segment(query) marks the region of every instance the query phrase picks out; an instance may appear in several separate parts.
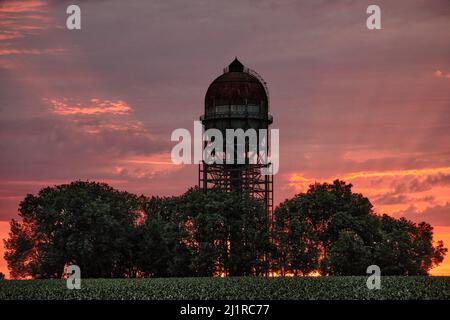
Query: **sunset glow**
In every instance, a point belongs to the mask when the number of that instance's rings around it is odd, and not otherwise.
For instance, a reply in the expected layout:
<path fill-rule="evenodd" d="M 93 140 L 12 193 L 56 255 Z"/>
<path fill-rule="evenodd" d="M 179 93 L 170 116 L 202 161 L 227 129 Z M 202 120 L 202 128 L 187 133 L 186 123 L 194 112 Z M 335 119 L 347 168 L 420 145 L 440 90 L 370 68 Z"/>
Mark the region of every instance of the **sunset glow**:
<path fill-rule="evenodd" d="M 450 34 L 450 7 L 447 0 L 437 0 L 427 7 L 420 1 L 408 3 L 408 11 L 397 1 L 379 1 L 386 9 L 382 32 L 369 34 L 362 19 L 369 1 L 296 4 L 286 1 L 268 4 L 243 1 L 238 10 L 226 0 L 212 4 L 199 1 L 189 6 L 182 1 L 136 1 L 130 6 L 119 0 L 108 1 L 108 7 L 121 13 L 113 20 L 101 1 L 81 1 L 86 17 L 82 32 L 67 31 L 64 24 L 65 3 L 57 1 L 7 0 L 0 3 L 0 209 L 0 239 L 7 238 L 10 220 L 18 218 L 18 204 L 28 194 L 35 194 L 43 187 L 78 180 L 93 180 L 107 183 L 118 189 L 145 195 L 178 195 L 197 184 L 198 165 L 174 165 L 171 161 L 171 132 L 178 128 L 191 128 L 202 112 L 207 85 L 223 71 L 219 67 L 236 56 L 263 75 L 270 87 L 270 113 L 275 117 L 272 127 L 280 129 L 280 171 L 275 177 L 275 204 L 306 190 L 310 184 L 341 179 L 354 185 L 354 190 L 368 197 L 376 213 L 408 218 L 416 222 L 426 221 L 434 226 L 435 240 L 441 240 L 450 248 Z M 431 271 L 433 275 L 450 275 L 450 258 L 449 254 L 442 265 Z M 0 246 L 0 271 L 8 275 L 2 242 Z M 185 17 L 195 17 L 188 24 Z"/>

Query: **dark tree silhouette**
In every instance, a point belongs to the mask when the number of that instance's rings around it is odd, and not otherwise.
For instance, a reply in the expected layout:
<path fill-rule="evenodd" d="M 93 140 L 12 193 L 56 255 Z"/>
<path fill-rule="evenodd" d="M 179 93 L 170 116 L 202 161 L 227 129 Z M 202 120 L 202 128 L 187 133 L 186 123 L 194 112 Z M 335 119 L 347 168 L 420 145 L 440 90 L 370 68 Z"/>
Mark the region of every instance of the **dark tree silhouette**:
<path fill-rule="evenodd" d="M 269 241 L 267 217 L 260 203 L 247 195 L 214 191 L 205 192 L 197 189 L 191 189 L 182 196 L 165 198 L 154 197 L 149 199 L 118 191 L 102 183 L 76 181 L 70 184 L 44 188 L 36 196 L 28 195 L 19 205 L 21 221 L 12 220 L 9 238 L 5 242 L 5 257 L 13 278 L 31 277 L 36 278 L 61 278 L 68 263 L 80 266 L 83 277 L 124 277 L 211 276 L 219 274 L 239 275 L 262 274 L 268 270 L 265 255 Z"/>
<path fill-rule="evenodd" d="M 318 235 L 314 232 L 314 226 L 303 210 L 299 210 L 298 197 L 281 204 L 274 212 L 275 218 L 273 228 L 273 237 L 276 244 L 276 252 L 273 256 L 273 268 L 280 271 L 281 275 L 288 273 L 306 275 L 318 269 L 320 252 L 319 247 L 320 243 Z"/>
<path fill-rule="evenodd" d="M 22 221 L 11 220 L 10 238 L 5 241 L 5 259 L 14 278 L 30 276 L 34 278 L 60 278 L 63 274 L 65 265 L 72 263 L 81 267 L 83 277 L 113 277 L 122 276 L 126 273 L 127 259 L 131 254 L 130 239 L 139 210 L 137 197 L 126 192 L 120 192 L 102 183 L 76 181 L 72 183 L 42 189 L 37 196 L 29 195 L 20 203 L 19 212 Z"/>
<path fill-rule="evenodd" d="M 278 246 L 277 264 L 282 272 L 287 271 L 293 273 L 308 273 L 320 265 L 320 273 L 324 275 L 364 275 L 369 265 L 375 264 L 379 266 L 384 274 L 401 275 L 424 275 L 433 267 L 441 263 L 447 251 L 440 242 L 433 246 L 433 228 L 425 222 L 416 224 L 403 218 L 397 219 L 385 215 L 381 216 L 375 214 L 369 200 L 360 194 L 352 192 L 352 185 L 336 179 L 332 184 L 327 183 L 311 185 L 308 191 L 282 203 L 275 211 L 274 238 Z"/>
<path fill-rule="evenodd" d="M 192 189 L 179 197 L 162 198 L 154 197 L 144 203 L 145 222 L 141 227 L 138 253 L 136 254 L 139 268 L 147 275 L 158 276 L 210 276 L 222 274 L 233 275 L 254 275 L 261 274 L 267 271 L 269 265 L 265 259 L 265 253 L 269 244 L 269 239 L 267 215 L 258 201 L 244 194 L 219 192 L 211 190 L 206 192 L 198 189 Z"/>
<path fill-rule="evenodd" d="M 367 266 L 377 264 L 385 275 L 427 275 L 430 269 L 442 262 L 447 250 L 441 242 L 433 243 L 433 228 L 425 222 L 417 224 L 403 218 L 399 219 L 375 214 L 369 200 L 360 194 L 352 192 L 352 185 L 337 180 L 330 184 L 326 183 L 311 185 L 308 191 L 283 202 L 274 212 L 271 239 L 269 233 L 270 227 L 267 215 L 260 202 L 246 194 L 191 189 L 181 196 L 147 198 L 116 190 L 103 183 L 77 181 L 72 183 L 42 189 L 37 195 L 27 195 L 18 208 L 21 221 L 11 220 L 9 237 L 5 242 L 5 258 L 13 278 L 61 278 L 68 263 L 80 266 L 83 277 L 169 277 L 226 275 L 230 276 L 263 275 L 272 270 L 281 274 L 306 275 L 317 270 L 323 275 L 365 275 Z"/>
<path fill-rule="evenodd" d="M 269 234 L 268 217 L 260 202 L 248 195 L 235 192 L 227 193 L 212 190 L 206 192 L 193 188 L 182 197 L 183 206 L 182 210 L 185 214 L 185 222 L 189 229 L 191 248 L 193 252 L 192 268 L 198 276 L 209 276 L 221 273 L 232 276 L 245 275 L 259 275 L 267 272 L 268 262 L 264 259 L 269 247 Z"/>
<path fill-rule="evenodd" d="M 442 241 L 439 241 L 433 246 L 433 228 L 430 224 L 423 222 L 417 224 L 407 220 L 405 218 L 395 219 L 387 215 L 382 215 L 380 224 L 381 241 L 374 246 L 373 255 L 374 259 L 383 271 L 384 275 L 426 275 L 430 269 L 442 262 L 447 251 Z"/>

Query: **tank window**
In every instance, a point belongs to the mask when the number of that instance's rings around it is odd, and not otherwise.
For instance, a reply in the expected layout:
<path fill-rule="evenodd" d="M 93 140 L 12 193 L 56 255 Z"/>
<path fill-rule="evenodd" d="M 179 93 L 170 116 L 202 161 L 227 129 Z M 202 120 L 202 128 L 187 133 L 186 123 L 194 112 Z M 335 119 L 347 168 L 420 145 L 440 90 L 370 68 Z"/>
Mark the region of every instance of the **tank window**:
<path fill-rule="evenodd" d="M 231 110 L 231 113 L 241 113 L 243 114 L 247 112 L 250 113 L 259 113 L 260 111 L 260 106 L 255 104 L 251 104 L 247 105 L 230 105 L 232 106 L 224 105 L 216 105 L 215 108 L 215 113 L 218 114 L 226 114 L 230 112 Z"/>
<path fill-rule="evenodd" d="M 231 105 L 231 112 L 236 113 L 244 113 L 245 111 L 245 105 Z"/>
<path fill-rule="evenodd" d="M 225 114 L 229 112 L 229 106 L 227 105 L 216 105 L 216 109 L 215 107 L 216 114 Z"/>
<path fill-rule="evenodd" d="M 246 107 L 249 109 L 247 109 L 249 113 L 259 113 L 260 107 L 259 109 L 259 105 L 254 104 L 250 104 Z"/>

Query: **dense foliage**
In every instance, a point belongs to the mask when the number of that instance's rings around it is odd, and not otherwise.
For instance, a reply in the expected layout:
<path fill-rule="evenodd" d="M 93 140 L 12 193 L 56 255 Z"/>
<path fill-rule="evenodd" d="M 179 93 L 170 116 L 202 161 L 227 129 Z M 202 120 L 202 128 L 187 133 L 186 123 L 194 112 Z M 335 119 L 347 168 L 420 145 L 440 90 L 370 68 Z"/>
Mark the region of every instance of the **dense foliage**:
<path fill-rule="evenodd" d="M 231 275 L 259 275 L 267 269 L 263 261 L 264 256 L 269 240 L 267 216 L 260 203 L 253 198 L 235 193 L 225 193 L 217 191 L 204 192 L 197 189 L 192 189 L 180 197 L 162 198 L 154 197 L 145 201 L 143 207 L 145 222 L 137 227 L 136 249 L 135 254 L 137 267 L 146 276 L 162 277 L 167 276 L 198 276 Z"/>
<path fill-rule="evenodd" d="M 82 279 L 81 290 L 67 290 L 65 280 L 54 280 L 4 281 L 0 286 L 0 300 L 7 299 L 59 299 L 144 300 L 152 299 L 163 300 L 169 299 L 196 300 L 200 299 L 231 300 L 275 300 L 279 299 L 286 300 L 292 299 L 299 300 L 326 299 L 376 299 L 403 300 L 418 299 L 422 300 L 431 299 L 450 300 L 450 277 L 405 277 L 387 276 L 382 278 L 380 290 L 368 290 L 366 285 L 367 277 L 362 276 L 342 277 L 331 277 L 281 277 L 273 278 L 251 277 L 207 278 L 159 278 L 137 279 Z"/>
<path fill-rule="evenodd" d="M 10 238 L 5 241 L 5 257 L 13 278 L 31 277 L 36 278 L 62 278 L 67 264 L 77 264 L 82 271 L 83 278 L 135 277 L 140 276 L 163 277 L 176 276 L 251 275 L 259 275 L 268 269 L 264 257 L 269 241 L 267 216 L 259 201 L 243 194 L 212 191 L 206 193 L 197 189 L 191 189 L 182 196 L 165 198 L 154 197 L 150 199 L 115 190 L 106 184 L 78 181 L 68 184 L 42 189 L 37 196 L 29 195 L 20 203 L 19 214 L 23 221 L 11 220 Z"/>
<path fill-rule="evenodd" d="M 84 277 L 115 277 L 122 276 L 127 272 L 128 260 L 132 249 L 130 240 L 134 227 L 134 222 L 138 214 L 138 199 L 130 193 L 117 191 L 105 184 L 90 182 L 75 182 L 67 185 L 61 185 L 42 189 L 37 196 L 29 195 L 20 203 L 19 214 L 23 221 L 11 220 L 11 229 L 9 239 L 5 241 L 5 259 L 14 278 L 30 276 L 34 278 L 61 278 L 63 274 L 65 265 L 72 263 L 78 265 L 82 268 Z"/>
<path fill-rule="evenodd" d="M 369 200 L 361 195 L 351 192 L 352 185 L 337 180 L 331 184 L 313 184 L 309 190 L 281 203 L 274 212 L 272 225 L 260 202 L 245 194 L 191 189 L 181 196 L 147 198 L 116 190 L 105 184 L 79 181 L 68 184 L 44 188 L 36 195 L 29 195 L 19 204 L 20 221 L 12 220 L 9 238 L 5 242 L 5 257 L 13 278 L 62 278 L 68 264 L 76 264 L 81 268 L 82 278 L 141 277 L 184 277 L 265 275 L 271 272 L 294 275 L 306 275 L 316 271 L 326 275 L 363 275 L 370 264 L 380 265 L 383 275 L 423 275 L 442 261 L 446 251 L 441 241 L 434 245 L 432 227 L 426 223 L 416 224 L 408 220 L 376 215 Z"/>
<path fill-rule="evenodd" d="M 275 262 L 282 273 L 307 274 L 314 270 L 319 270 L 322 275 L 364 275 L 369 265 L 379 265 L 383 275 L 423 275 L 442 261 L 447 250 L 440 241 L 434 246 L 433 239 L 433 228 L 425 222 L 416 224 L 403 218 L 397 219 L 384 215 L 380 216 L 373 213 L 371 202 L 360 194 L 353 193 L 351 184 L 337 180 L 330 184 L 313 184 L 306 193 L 300 193 L 293 198 L 282 203 L 274 212 L 275 219 L 273 235 L 278 248 L 278 252 Z"/>

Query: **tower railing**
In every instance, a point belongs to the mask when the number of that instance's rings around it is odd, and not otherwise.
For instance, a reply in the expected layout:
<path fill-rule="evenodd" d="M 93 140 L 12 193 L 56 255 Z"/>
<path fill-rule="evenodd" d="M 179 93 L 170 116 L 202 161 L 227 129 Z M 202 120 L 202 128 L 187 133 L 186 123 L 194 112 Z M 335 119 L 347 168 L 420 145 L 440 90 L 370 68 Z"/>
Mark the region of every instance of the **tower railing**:
<path fill-rule="evenodd" d="M 266 82 L 261 75 L 254 70 L 247 67 L 245 67 L 244 70 L 244 72 L 249 74 L 253 76 L 258 79 L 263 86 L 267 97 L 268 106 L 270 106 L 270 99 L 268 87 Z"/>

